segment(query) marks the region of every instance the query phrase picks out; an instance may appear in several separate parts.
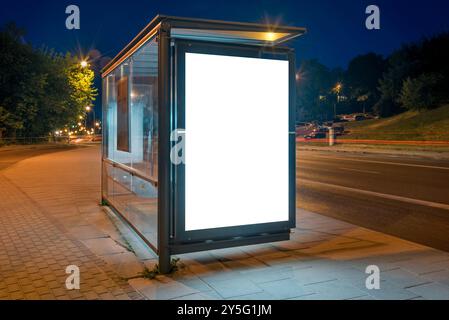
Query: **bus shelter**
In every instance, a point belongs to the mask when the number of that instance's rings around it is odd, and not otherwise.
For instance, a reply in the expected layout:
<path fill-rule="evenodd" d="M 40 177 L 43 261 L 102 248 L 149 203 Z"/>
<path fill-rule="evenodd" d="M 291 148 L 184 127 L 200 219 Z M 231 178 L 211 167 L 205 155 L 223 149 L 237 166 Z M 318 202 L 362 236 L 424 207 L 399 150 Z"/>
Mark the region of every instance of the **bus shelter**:
<path fill-rule="evenodd" d="M 295 131 L 295 55 L 293 49 L 284 46 L 286 42 L 305 33 L 305 28 L 182 18 L 158 15 L 102 70 L 103 91 L 102 199 L 158 254 L 161 273 L 170 271 L 170 255 L 206 250 L 286 240 L 295 226 L 296 178 Z"/>

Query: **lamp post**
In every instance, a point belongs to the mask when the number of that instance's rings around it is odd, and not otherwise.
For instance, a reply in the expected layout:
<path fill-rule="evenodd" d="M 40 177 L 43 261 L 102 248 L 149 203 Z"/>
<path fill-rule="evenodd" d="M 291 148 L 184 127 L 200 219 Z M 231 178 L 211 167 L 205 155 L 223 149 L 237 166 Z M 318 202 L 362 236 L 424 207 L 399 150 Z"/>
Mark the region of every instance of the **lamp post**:
<path fill-rule="evenodd" d="M 337 116 L 337 105 L 340 95 L 343 86 L 339 81 L 332 90 L 336 95 L 336 101 L 334 103 L 334 120 Z"/>
<path fill-rule="evenodd" d="M 86 120 L 86 124 L 85 126 L 87 131 L 87 121 L 88 115 L 90 111 L 93 111 L 93 123 L 92 121 L 93 125 L 94 135 L 96 134 L 96 120 L 95 109 L 90 106 L 86 106 L 86 113 L 87 111 Z"/>

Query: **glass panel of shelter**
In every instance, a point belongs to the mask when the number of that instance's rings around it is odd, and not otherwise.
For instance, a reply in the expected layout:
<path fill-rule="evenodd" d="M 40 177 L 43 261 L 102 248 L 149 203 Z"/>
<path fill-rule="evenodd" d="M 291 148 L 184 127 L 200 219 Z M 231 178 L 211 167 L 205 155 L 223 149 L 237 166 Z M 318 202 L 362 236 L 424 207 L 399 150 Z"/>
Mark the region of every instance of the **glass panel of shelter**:
<path fill-rule="evenodd" d="M 120 165 L 120 167 L 115 167 L 107 163 L 103 164 L 104 178 L 103 182 L 104 194 L 109 202 L 154 246 L 157 247 L 157 183 L 158 161 L 158 110 L 157 106 L 158 54 L 157 42 L 153 40 L 143 46 L 105 78 L 105 105 L 104 109 L 107 127 L 105 136 L 107 147 L 104 154 L 106 158 Z M 139 175 L 131 174 L 138 171 Z"/>

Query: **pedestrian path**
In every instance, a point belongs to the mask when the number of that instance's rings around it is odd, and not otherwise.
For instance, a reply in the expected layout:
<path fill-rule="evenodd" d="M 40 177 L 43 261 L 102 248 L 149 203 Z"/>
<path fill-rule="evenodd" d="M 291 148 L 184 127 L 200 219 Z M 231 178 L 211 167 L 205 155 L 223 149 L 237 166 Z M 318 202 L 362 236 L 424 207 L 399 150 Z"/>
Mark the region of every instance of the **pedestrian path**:
<path fill-rule="evenodd" d="M 252 300 L 269 299 L 319 300 L 364 299 L 370 300 L 383 299 L 394 300 L 429 299 L 449 299 L 449 254 L 333 219 L 298 209 L 297 215 L 298 227 L 294 230 L 290 241 L 180 255 L 184 268 L 173 277 L 160 276 L 156 280 L 134 279 L 129 283 L 149 299 L 248 299 Z M 369 266 L 376 266 L 380 272 L 380 289 L 371 289 L 365 285 L 369 274 L 365 272 Z"/>
<path fill-rule="evenodd" d="M 76 205 L 76 195 L 73 190 L 61 189 L 62 181 L 78 180 L 84 174 L 78 174 L 76 166 L 65 163 L 54 166 L 64 156 L 64 152 L 59 154 L 51 154 L 29 159 L 0 172 L 0 299 L 140 299 L 144 298 L 131 287 L 102 259 L 81 242 L 82 237 L 71 232 L 65 227 L 80 219 L 81 213 L 72 211 L 83 208 Z M 66 285 L 66 268 L 71 265 L 79 266 L 80 272 L 80 290 L 67 290 Z M 96 204 L 81 193 L 79 205 Z M 57 219 L 57 211 L 62 215 L 64 219 Z M 53 183 L 53 179 L 61 180 L 61 184 Z M 88 182 L 84 188 L 90 187 Z M 42 166 L 51 166 L 43 169 Z"/>

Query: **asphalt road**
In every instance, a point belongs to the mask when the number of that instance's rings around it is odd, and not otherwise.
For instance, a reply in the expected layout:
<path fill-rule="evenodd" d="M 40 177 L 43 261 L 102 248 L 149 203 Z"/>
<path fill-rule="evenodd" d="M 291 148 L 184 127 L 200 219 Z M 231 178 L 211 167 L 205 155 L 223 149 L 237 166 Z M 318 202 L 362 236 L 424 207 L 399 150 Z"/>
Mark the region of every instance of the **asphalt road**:
<path fill-rule="evenodd" d="M 330 152 L 308 151 L 298 151 L 297 162 L 297 207 L 339 219 L 436 248 L 449 251 L 449 161 L 378 155 L 349 154 Z"/>

